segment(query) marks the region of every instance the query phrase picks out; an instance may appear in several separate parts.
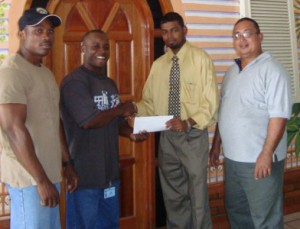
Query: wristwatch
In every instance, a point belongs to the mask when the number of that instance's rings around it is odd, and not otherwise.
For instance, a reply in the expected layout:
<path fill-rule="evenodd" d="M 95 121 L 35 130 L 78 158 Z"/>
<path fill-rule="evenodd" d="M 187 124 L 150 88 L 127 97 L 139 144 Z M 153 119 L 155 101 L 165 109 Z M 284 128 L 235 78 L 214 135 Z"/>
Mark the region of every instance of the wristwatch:
<path fill-rule="evenodd" d="M 187 130 L 186 131 L 187 133 L 191 131 L 192 127 L 189 121 L 187 120 L 189 119 L 185 120 L 185 122 L 187 126 Z"/>

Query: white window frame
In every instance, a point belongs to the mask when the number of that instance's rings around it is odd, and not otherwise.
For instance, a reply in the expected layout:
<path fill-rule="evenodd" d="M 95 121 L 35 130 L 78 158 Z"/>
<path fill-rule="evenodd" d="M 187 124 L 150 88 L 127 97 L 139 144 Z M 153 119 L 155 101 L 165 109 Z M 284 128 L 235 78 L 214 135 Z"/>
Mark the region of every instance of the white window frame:
<path fill-rule="evenodd" d="M 257 21 L 261 28 L 264 35 L 264 40 L 262 45 L 263 49 L 271 52 L 274 57 L 278 59 L 287 70 L 291 77 L 293 103 L 300 102 L 300 98 L 299 67 L 296 30 L 295 25 L 295 18 L 293 0 L 240 0 L 240 11 L 241 17 L 251 17 Z M 273 22 L 280 19 L 280 23 L 275 23 Z M 288 32 L 279 33 L 283 30 Z"/>

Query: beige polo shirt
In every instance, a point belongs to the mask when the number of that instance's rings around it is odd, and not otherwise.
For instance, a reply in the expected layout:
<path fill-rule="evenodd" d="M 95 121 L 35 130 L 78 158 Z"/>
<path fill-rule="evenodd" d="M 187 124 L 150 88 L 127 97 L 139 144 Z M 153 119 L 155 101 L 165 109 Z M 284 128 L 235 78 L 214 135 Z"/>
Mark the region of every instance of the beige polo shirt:
<path fill-rule="evenodd" d="M 17 103 L 22 104 L 26 104 L 27 108 L 26 126 L 32 138 L 36 154 L 50 180 L 54 183 L 61 181 L 61 164 L 62 160 L 60 143 L 59 138 L 59 91 L 53 75 L 50 70 L 44 66 L 38 67 L 33 65 L 18 54 L 13 54 L 4 61 L 0 68 L 0 104 Z M 13 187 L 24 187 L 37 184 L 32 177 L 21 165 L 17 160 L 8 140 L 7 136 L 0 126 L 0 144 L 2 145 L 1 166 L 1 181 L 7 183 Z"/>

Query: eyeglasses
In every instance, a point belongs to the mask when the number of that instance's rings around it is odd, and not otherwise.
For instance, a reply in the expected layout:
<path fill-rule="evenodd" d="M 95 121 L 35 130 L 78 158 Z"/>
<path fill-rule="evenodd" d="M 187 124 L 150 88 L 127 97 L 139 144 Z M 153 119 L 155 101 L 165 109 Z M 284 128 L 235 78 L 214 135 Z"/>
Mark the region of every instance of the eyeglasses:
<path fill-rule="evenodd" d="M 240 32 L 234 34 L 232 37 L 234 40 L 237 40 L 241 38 L 241 37 L 245 38 L 249 38 L 254 34 L 259 34 L 256 32 L 252 32 L 247 30 L 242 33 L 238 33 Z"/>

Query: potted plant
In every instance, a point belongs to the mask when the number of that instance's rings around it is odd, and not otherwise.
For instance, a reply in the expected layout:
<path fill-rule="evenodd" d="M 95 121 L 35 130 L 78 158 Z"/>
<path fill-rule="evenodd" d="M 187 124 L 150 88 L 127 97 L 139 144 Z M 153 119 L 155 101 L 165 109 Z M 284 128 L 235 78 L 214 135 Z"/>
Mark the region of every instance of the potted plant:
<path fill-rule="evenodd" d="M 296 156 L 298 156 L 300 153 L 300 103 L 294 103 L 292 109 L 292 115 L 290 119 L 288 120 L 287 125 L 287 130 L 288 142 L 287 140 L 288 147 L 290 147 L 292 143 L 296 145 L 294 147 Z"/>

